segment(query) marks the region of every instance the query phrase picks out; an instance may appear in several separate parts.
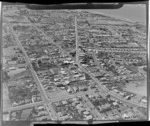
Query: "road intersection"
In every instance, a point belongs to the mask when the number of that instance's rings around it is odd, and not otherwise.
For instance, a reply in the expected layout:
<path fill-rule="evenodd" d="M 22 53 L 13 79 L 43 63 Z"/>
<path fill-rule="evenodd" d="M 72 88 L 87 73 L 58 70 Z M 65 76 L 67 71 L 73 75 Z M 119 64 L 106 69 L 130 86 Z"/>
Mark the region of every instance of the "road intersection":
<path fill-rule="evenodd" d="M 15 37 L 16 40 L 19 47 L 22 51 L 25 57 L 27 63 L 34 79 L 35 80 L 39 90 L 41 94 L 42 100 L 41 102 L 33 103 L 19 106 L 13 107 L 3 110 L 3 112 L 7 112 L 24 109 L 44 104 L 46 106 L 47 110 L 51 112 L 51 115 L 50 115 L 53 120 L 56 120 L 57 118 L 56 114 L 51 105 L 54 102 L 67 99 L 70 98 L 79 97 L 77 96 L 82 96 L 83 98 L 86 102 L 85 104 L 88 106 L 93 106 L 84 95 L 94 93 L 94 89 L 93 91 L 79 92 L 75 94 L 67 95 L 62 95 L 58 93 L 59 95 L 59 97 L 48 98 L 47 94 L 40 81 L 38 75 L 37 77 L 37 73 L 33 70 L 31 62 L 27 54 L 18 37 L 18 36 L 14 30 L 9 22 L 7 22 L 11 30 L 11 31 Z M 75 61 L 79 68 L 80 69 L 84 72 L 88 74 L 97 84 L 99 92 L 102 90 L 108 94 L 109 94 L 114 97 L 118 100 L 123 102 L 124 103 L 138 107 L 142 107 L 146 108 L 147 106 L 132 101 L 126 100 L 120 97 L 114 93 L 109 91 L 106 87 L 103 86 L 101 82 L 97 79 L 89 72 L 85 70 L 83 66 L 80 65 L 79 60 L 79 53 L 78 46 L 79 42 L 78 41 L 78 37 L 77 32 L 78 34 L 77 27 L 77 17 L 75 17 L 75 25 L 76 43 L 76 59 Z M 30 25 L 40 32 L 47 38 L 48 38 L 49 42 L 53 44 L 60 49 L 61 52 L 68 55 L 69 56 L 73 59 L 70 54 L 63 49 L 48 36 L 47 36 L 45 32 L 44 32 L 35 25 L 34 23 L 30 22 Z M 107 49 L 100 48 L 97 50 L 102 51 L 107 51 L 122 52 L 122 50 L 118 49 L 113 49 L 105 48 Z M 141 52 L 141 51 L 133 50 L 123 50 L 123 52 L 129 52 L 138 53 L 140 52 L 144 54 L 145 54 L 145 51 Z M 98 118 L 100 117 L 100 112 L 99 114 L 97 110 L 92 110 L 93 115 Z"/>

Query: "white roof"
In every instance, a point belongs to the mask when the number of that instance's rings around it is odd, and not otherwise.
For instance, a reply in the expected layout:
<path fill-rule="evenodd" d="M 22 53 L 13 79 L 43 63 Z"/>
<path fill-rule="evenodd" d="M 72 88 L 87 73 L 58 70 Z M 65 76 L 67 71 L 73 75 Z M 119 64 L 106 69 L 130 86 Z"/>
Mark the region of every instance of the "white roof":
<path fill-rule="evenodd" d="M 147 99 L 142 99 L 142 102 L 147 102 Z"/>
<path fill-rule="evenodd" d="M 16 67 L 9 67 L 10 71 L 12 69 L 16 69 Z"/>
<path fill-rule="evenodd" d="M 86 114 L 89 114 L 91 112 L 88 111 L 86 111 L 82 113 Z"/>
<path fill-rule="evenodd" d="M 129 117 L 125 112 L 122 116 L 124 118 Z"/>
<path fill-rule="evenodd" d="M 92 119 L 92 115 L 89 115 L 84 117 L 86 117 L 86 119 Z"/>

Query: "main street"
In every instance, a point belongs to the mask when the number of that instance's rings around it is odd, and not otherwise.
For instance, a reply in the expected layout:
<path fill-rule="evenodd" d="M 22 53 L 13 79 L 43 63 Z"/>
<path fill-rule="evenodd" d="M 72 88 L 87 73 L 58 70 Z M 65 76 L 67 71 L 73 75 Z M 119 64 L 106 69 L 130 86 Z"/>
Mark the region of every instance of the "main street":
<path fill-rule="evenodd" d="M 53 39 L 46 34 L 33 23 L 29 20 L 31 26 L 32 26 L 38 31 L 42 33 L 42 35 L 43 35 L 48 39 L 50 43 L 54 44 L 57 48 L 59 48 L 60 51 L 64 54 L 70 55 L 69 54 L 69 53 L 63 50 L 58 44 L 53 41 Z M 29 18 L 27 16 L 24 17 Z"/>
<path fill-rule="evenodd" d="M 8 21 L 9 28 L 10 26 L 11 31 L 15 37 L 16 40 L 19 47 L 22 51 L 25 56 L 26 61 L 31 72 L 34 79 L 35 80 L 41 95 L 43 102 L 48 104 L 50 102 L 44 89 L 36 73 L 33 69 L 29 58 L 24 49 L 17 35 L 13 29 L 10 23 Z M 33 107 L 32 104 L 28 104 L 29 105 L 21 106 L 23 107 L 19 106 L 15 108 L 8 109 L 7 112 L 9 110 L 13 111 L 17 109 L 19 110 L 24 109 L 28 107 Z M 38 104 L 36 103 L 33 104 L 35 107 L 35 104 Z M 53 115 L 54 117 L 56 116 L 54 115 Z"/>
<path fill-rule="evenodd" d="M 76 63 L 79 64 L 79 60 L 78 62 L 79 59 L 79 55 L 78 44 L 78 37 L 77 24 L 77 17 L 75 15 L 75 30 L 76 42 Z"/>
<path fill-rule="evenodd" d="M 113 96 L 117 99 L 128 104 L 131 104 L 138 107 L 142 107 L 147 108 L 147 106 L 142 104 L 137 103 L 132 101 L 126 100 L 120 97 L 116 94 L 112 92 L 110 92 L 107 88 L 103 86 L 101 82 L 100 83 L 98 79 L 97 79 L 92 75 L 90 75 L 92 74 L 86 71 L 86 70 L 81 67 L 79 68 L 86 73 L 97 83 L 98 83 L 98 88 L 99 90 L 102 89 L 108 93 L 109 94 Z"/>
<path fill-rule="evenodd" d="M 86 71 L 79 63 L 77 63 L 80 69 L 89 75 L 98 85 L 99 92 L 101 89 L 102 89 L 109 94 L 113 96 L 117 99 L 123 102 L 134 105 L 134 106 L 138 106 L 147 108 L 147 106 L 142 104 L 137 103 L 133 101 L 128 101 L 124 99 L 123 99 L 116 94 L 112 92 L 110 92 L 107 88 L 102 85 L 102 83 L 100 83 L 98 79 L 94 77 L 91 73 Z M 130 51 L 128 52 L 132 51 L 138 53 L 139 51 L 132 49 L 134 50 L 128 49 L 126 49 L 122 50 L 118 48 L 110 49 L 112 48 L 99 48 L 103 50 L 103 51 L 107 50 L 105 51 L 118 51 L 116 52 L 125 51 Z M 92 52 L 92 55 L 94 59 L 94 62 L 95 60 L 97 65 L 98 63 L 94 54 Z M 74 22 L 76 23 L 75 26 L 76 26 L 75 28 L 76 34 L 78 32 L 77 29 L 77 21 Z M 78 39 L 76 39 L 76 41 L 77 46 L 78 44 Z M 74 19 L 77 20 L 77 18 Z M 79 36 L 75 37 L 77 38 Z M 79 56 L 79 55 L 80 54 L 76 55 Z M 144 53 L 145 55 L 145 50 Z M 77 48 L 76 50 L 78 50 Z M 76 59 L 78 59 L 77 57 Z"/>
<path fill-rule="evenodd" d="M 88 99 L 88 97 L 87 99 L 84 95 L 83 97 L 83 102 L 90 110 L 93 115 L 94 115 L 97 120 L 103 119 L 102 118 L 102 116 L 95 107 Z"/>
<path fill-rule="evenodd" d="M 62 95 L 60 94 L 55 97 L 51 98 L 48 103 L 45 103 L 44 101 L 32 103 L 19 106 L 8 108 L 3 110 L 3 112 L 13 111 L 25 109 L 36 106 L 44 104 L 47 105 L 54 103 L 52 102 L 57 102 L 63 100 L 71 99 L 77 97 L 82 97 L 86 95 L 86 94 L 90 94 L 89 95 L 94 93 L 96 91 L 94 90 L 89 90 L 91 91 L 79 92 L 78 92 L 74 94 Z"/>
<path fill-rule="evenodd" d="M 15 37 L 18 44 L 18 45 L 23 52 L 25 56 L 26 60 L 26 61 L 33 76 L 38 86 L 38 87 L 40 90 L 43 101 L 38 103 L 33 103 L 26 105 L 19 106 L 10 108 L 6 110 L 3 111 L 11 111 L 23 109 L 37 105 L 44 103 L 47 105 L 52 103 L 53 102 L 63 100 L 70 98 L 73 98 L 79 96 L 84 96 L 85 94 L 89 94 L 93 91 L 89 92 L 91 91 L 85 92 L 81 92 L 71 95 L 60 95 L 60 97 L 55 97 L 52 99 L 50 99 L 48 98 L 46 93 L 36 73 L 33 69 L 29 58 L 26 53 L 17 35 L 13 29 L 10 23 L 7 24 L 10 26 L 12 32 Z M 131 101 L 127 101 L 127 100 L 121 98 L 115 94 L 111 92 L 109 92 L 109 90 L 103 86 L 102 85 L 99 81 L 88 72 L 81 66 L 78 63 L 78 46 L 77 47 L 76 45 L 77 56 L 77 60 L 76 60 L 78 65 L 81 70 L 89 75 L 98 85 L 98 90 L 101 91 L 102 89 L 109 94 L 113 96 L 117 99 L 126 103 L 129 104 L 129 103 L 135 106 L 139 106 L 147 108 L 145 107 L 147 106 L 145 106 L 135 103 Z M 34 24 L 30 22 L 31 25 L 33 26 L 45 36 L 47 37 L 50 43 L 52 43 L 58 47 L 64 54 L 68 54 L 70 57 L 70 54 L 64 50 L 49 37 L 41 30 Z M 51 107 L 50 110 L 53 111 L 53 114 L 51 115 L 54 115 L 54 113 L 53 109 Z M 76 34 L 77 32 L 77 24 L 75 25 L 76 29 Z M 78 45 L 77 37 L 76 38 L 76 44 Z M 56 117 L 55 115 L 54 119 Z M 95 111 L 94 113 L 96 113 Z"/>
<path fill-rule="evenodd" d="M 60 94 L 60 96 L 59 97 L 55 97 L 52 99 L 50 99 L 48 98 L 46 93 L 36 73 L 33 69 L 29 58 L 26 53 L 17 35 L 13 29 L 10 23 L 8 21 L 8 24 L 12 32 L 15 37 L 16 41 L 17 41 L 18 45 L 23 52 L 25 56 L 25 58 L 30 70 L 31 71 L 34 78 L 34 79 L 38 85 L 39 89 L 40 89 L 41 95 L 45 104 L 51 104 L 53 102 L 65 99 L 72 98 L 79 96 L 85 95 L 85 93 L 87 93 L 86 94 L 90 92 L 79 92 L 79 93 L 72 95 L 64 95 L 64 96 Z M 14 107 L 7 109 L 10 111 L 18 110 L 27 108 L 31 106 L 31 107 L 35 105 L 35 102 L 33 105 L 33 103 L 31 104 L 24 105 L 22 106 L 18 106 L 14 108 Z M 50 42 L 57 46 L 63 53 L 67 53 L 59 47 L 56 43 L 54 43 L 52 39 L 47 36 L 44 32 L 39 29 L 34 25 L 34 26 L 38 31 L 42 32 L 45 36 L 49 38 Z M 54 113 L 50 116 L 53 116 L 53 118 L 56 118 L 54 114 Z M 4 110 L 5 112 L 8 110 Z M 50 110 L 51 112 L 54 110 Z"/>
<path fill-rule="evenodd" d="M 39 90 L 40 90 L 41 94 L 41 96 L 44 102 L 49 102 L 48 98 L 45 91 L 44 90 L 44 89 L 35 71 L 33 70 L 32 65 L 28 56 L 21 43 L 16 33 L 13 29 L 10 23 L 8 21 L 9 28 L 10 26 L 11 31 L 13 34 L 16 40 L 19 47 L 22 51 L 25 56 L 26 62 L 27 63 L 30 70 L 34 79 L 35 80 Z"/>
<path fill-rule="evenodd" d="M 138 74 L 133 74 L 131 75 L 129 74 L 129 75 L 120 75 L 120 76 L 117 76 L 117 78 L 121 77 L 121 78 L 127 78 L 127 77 L 130 77 Z M 130 102 L 131 103 L 131 102 L 134 103 L 134 104 L 139 105 L 142 107 L 142 106 L 146 108 L 147 106 L 143 105 L 143 104 L 140 104 L 138 102 L 134 102 L 134 101 L 127 101 L 129 103 Z M 118 94 L 116 94 L 114 92 L 110 91 L 106 87 L 104 87 L 106 89 L 106 91 L 115 95 L 118 95 Z M 93 53 L 93 57 L 97 65 L 98 64 L 97 61 L 95 54 Z M 123 99 L 120 97 L 120 99 Z M 93 76 L 93 75 L 90 75 Z M 140 71 L 140 70 L 139 70 Z M 89 73 L 90 74 L 90 73 Z M 94 77 L 93 77 L 94 78 Z M 146 78 L 146 77 L 145 77 Z M 98 81 L 97 82 L 98 82 Z M 100 82 L 99 82 L 100 83 Z M 100 84 L 101 85 L 101 84 Z M 119 97 L 119 96 L 118 96 Z"/>
<path fill-rule="evenodd" d="M 89 72 L 85 71 L 85 69 L 83 69 L 83 67 L 79 65 L 78 65 L 80 69 L 89 75 L 90 75 L 90 76 L 94 81 L 98 83 L 99 87 L 98 85 L 99 88 L 104 90 L 105 91 L 109 94 L 112 95 L 117 98 L 117 99 L 126 103 L 133 104 L 135 106 L 145 107 L 146 109 L 147 106 L 142 105 L 138 103 L 136 103 L 132 101 L 128 101 L 124 99 L 123 99 L 115 94 L 115 93 L 110 92 L 106 87 L 102 86 L 102 82 L 101 84 L 96 78 L 92 76 Z M 40 30 L 42 34 L 47 37 L 50 41 L 51 42 L 57 46 L 62 52 L 66 53 L 65 50 L 63 50 L 60 46 L 53 42 L 53 40 L 49 37 L 41 30 L 38 28 L 37 29 L 37 25 L 36 27 L 33 23 L 29 22 L 33 25 L 34 25 L 34 26 L 39 32 Z M 77 24 L 76 25 L 77 27 Z"/>

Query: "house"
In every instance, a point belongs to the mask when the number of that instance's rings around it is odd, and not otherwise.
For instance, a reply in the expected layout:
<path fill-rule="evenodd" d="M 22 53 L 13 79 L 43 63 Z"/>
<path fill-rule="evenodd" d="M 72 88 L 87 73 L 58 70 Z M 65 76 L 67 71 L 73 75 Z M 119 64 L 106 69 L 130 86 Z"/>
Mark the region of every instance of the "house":
<path fill-rule="evenodd" d="M 63 116 L 62 112 L 57 112 L 57 116 L 59 117 Z"/>
<path fill-rule="evenodd" d="M 78 107 L 78 111 L 79 113 L 83 112 L 84 114 L 85 109 L 80 107 Z"/>
<path fill-rule="evenodd" d="M 69 93 L 73 93 L 73 91 L 71 87 L 68 87 L 67 92 Z"/>
<path fill-rule="evenodd" d="M 131 97 L 128 95 L 125 97 L 125 99 L 130 100 Z"/>
<path fill-rule="evenodd" d="M 9 121 L 9 114 L 3 114 L 3 121 Z"/>
<path fill-rule="evenodd" d="M 122 120 L 122 119 L 118 114 L 114 114 L 116 115 L 113 115 L 113 118 L 116 120 Z"/>
<path fill-rule="evenodd" d="M 60 102 L 62 102 L 62 104 L 66 104 L 69 103 L 65 100 L 64 100 Z"/>
<path fill-rule="evenodd" d="M 46 116 L 42 116 L 40 117 L 35 118 L 35 120 L 39 121 L 44 120 L 49 118 Z"/>
<path fill-rule="evenodd" d="M 114 89 L 118 88 L 118 86 L 112 86 L 112 89 Z"/>
<path fill-rule="evenodd" d="M 105 103 L 107 104 L 101 105 L 102 110 L 103 109 L 105 109 L 110 107 L 110 104 L 109 104 Z"/>
<path fill-rule="evenodd" d="M 82 85 L 84 84 L 80 85 L 79 86 L 79 90 L 82 91 L 89 89 L 85 86 L 87 85 Z"/>
<path fill-rule="evenodd" d="M 38 111 L 38 116 L 47 115 L 49 113 L 46 111 L 40 111 L 39 113 Z"/>
<path fill-rule="evenodd" d="M 119 92 L 120 95 L 124 96 L 126 94 L 123 92 Z"/>
<path fill-rule="evenodd" d="M 88 111 L 84 111 L 83 114 L 85 115 L 89 115 L 91 113 Z"/>
<path fill-rule="evenodd" d="M 34 57 L 30 58 L 31 62 L 36 60 L 36 58 L 32 58 Z"/>
<path fill-rule="evenodd" d="M 108 117 L 107 116 L 103 116 L 102 119 L 103 120 L 108 120 Z"/>
<path fill-rule="evenodd" d="M 86 116 L 88 115 L 84 115 L 84 116 L 86 119 L 87 120 L 93 119 L 93 116 L 91 115 Z"/>
<path fill-rule="evenodd" d="M 112 90 L 117 93 L 120 92 L 116 89 Z"/>
<path fill-rule="evenodd" d="M 71 116 L 67 115 L 65 116 L 59 117 L 59 120 L 65 120 L 69 118 Z"/>
<path fill-rule="evenodd" d="M 113 102 L 114 107 L 115 105 L 119 105 L 118 104 L 117 102 Z"/>
<path fill-rule="evenodd" d="M 16 70 L 16 67 L 10 67 L 7 69 L 12 70 Z"/>
<path fill-rule="evenodd" d="M 78 87 L 74 85 L 75 86 L 72 86 L 73 91 L 76 92 L 78 91 Z"/>
<path fill-rule="evenodd" d="M 122 116 L 123 119 L 129 119 L 129 117 L 125 112 Z"/>
<path fill-rule="evenodd" d="M 73 77 L 76 78 L 77 78 L 81 75 L 78 73 L 74 74 L 76 73 L 74 73 Z"/>
<path fill-rule="evenodd" d="M 37 96 L 39 97 L 36 97 L 36 102 L 39 101 L 43 100 L 41 98 L 41 96 Z"/>
<path fill-rule="evenodd" d="M 61 79 L 59 76 L 58 78 L 54 78 L 54 81 L 57 81 Z"/>
<path fill-rule="evenodd" d="M 80 109 L 84 107 L 81 103 L 76 106 L 79 110 Z"/>
<path fill-rule="evenodd" d="M 43 106 L 38 106 L 37 109 L 40 110 L 45 109 L 45 107 Z"/>
<path fill-rule="evenodd" d="M 31 103 L 32 102 L 31 99 L 25 99 L 25 103 Z"/>
<path fill-rule="evenodd" d="M 12 118 L 13 117 L 16 117 L 17 116 L 17 112 L 15 111 L 11 113 Z"/>
<path fill-rule="evenodd" d="M 62 83 L 65 85 L 69 84 L 70 81 L 68 80 L 66 80 Z"/>
<path fill-rule="evenodd" d="M 76 97 L 77 98 L 73 98 L 72 101 L 78 101 L 80 99 Z"/>
<path fill-rule="evenodd" d="M 7 61 L 8 65 L 16 65 L 17 63 L 17 61 L 8 61 L 8 63 Z"/>
<path fill-rule="evenodd" d="M 62 73 L 60 74 L 65 74 L 67 72 L 64 70 L 59 71 Z"/>
<path fill-rule="evenodd" d="M 86 78 L 83 74 L 81 77 L 80 75 L 80 80 L 85 80 Z"/>
<path fill-rule="evenodd" d="M 18 106 L 18 103 L 14 102 L 12 103 L 12 107 Z"/>
<path fill-rule="evenodd" d="M 146 103 L 147 103 L 147 98 L 146 100 L 145 98 L 141 100 L 141 102 Z"/>

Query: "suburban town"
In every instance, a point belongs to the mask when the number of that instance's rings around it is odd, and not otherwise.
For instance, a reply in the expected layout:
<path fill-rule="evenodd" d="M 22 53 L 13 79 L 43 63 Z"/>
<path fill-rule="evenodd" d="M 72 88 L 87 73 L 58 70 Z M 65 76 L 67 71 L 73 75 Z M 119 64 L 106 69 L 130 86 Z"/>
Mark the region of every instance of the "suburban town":
<path fill-rule="evenodd" d="M 3 121 L 62 121 L 115 120 L 147 120 L 147 45 L 146 26 L 123 20 L 110 17 L 102 14 L 98 14 L 91 11 L 81 10 L 31 10 L 22 5 L 5 5 L 3 8 L 3 30 L 2 35 L 3 39 L 2 48 L 2 62 L 2 78 L 3 116 Z"/>

